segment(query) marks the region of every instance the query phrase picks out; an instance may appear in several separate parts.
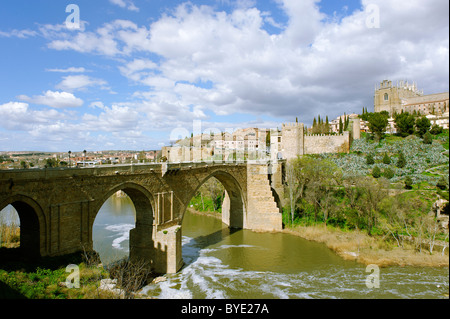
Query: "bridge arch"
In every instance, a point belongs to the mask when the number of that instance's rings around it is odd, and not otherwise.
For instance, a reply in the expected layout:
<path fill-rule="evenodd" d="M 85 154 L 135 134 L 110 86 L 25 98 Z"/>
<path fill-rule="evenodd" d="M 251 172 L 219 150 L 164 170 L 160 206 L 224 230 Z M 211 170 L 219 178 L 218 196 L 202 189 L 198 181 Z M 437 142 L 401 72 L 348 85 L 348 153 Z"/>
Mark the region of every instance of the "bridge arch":
<path fill-rule="evenodd" d="M 246 202 L 244 198 L 244 191 L 235 177 L 231 174 L 222 170 L 216 170 L 211 173 L 199 181 L 199 182 L 195 187 L 193 192 L 189 194 L 187 203 L 186 203 L 182 213 L 183 219 L 190 201 L 196 194 L 202 185 L 212 178 L 216 178 L 221 183 L 225 189 L 226 193 L 222 209 L 222 221 L 230 226 L 230 228 L 244 228 L 245 224 L 246 210 Z"/>
<path fill-rule="evenodd" d="M 155 203 L 151 192 L 141 185 L 131 182 L 126 182 L 112 187 L 106 191 L 99 202 L 95 207 L 94 215 L 90 222 L 90 231 L 92 234 L 95 219 L 103 204 L 114 194 L 119 191 L 122 191 L 129 196 L 134 206 L 136 214 L 135 226 L 136 227 L 130 230 L 129 244 L 130 246 L 130 259 L 146 259 L 150 260 L 152 256 L 153 241 L 152 237 L 153 231 L 154 209 L 153 208 Z"/>
<path fill-rule="evenodd" d="M 1 203 L 0 204 L 0 211 L 9 205 L 14 207 L 18 214 L 20 222 L 20 251 L 23 256 L 34 258 L 42 257 L 47 255 L 46 243 L 47 241 L 47 225 L 43 210 L 39 204 L 32 198 L 22 194 L 17 194 L 8 198 Z"/>

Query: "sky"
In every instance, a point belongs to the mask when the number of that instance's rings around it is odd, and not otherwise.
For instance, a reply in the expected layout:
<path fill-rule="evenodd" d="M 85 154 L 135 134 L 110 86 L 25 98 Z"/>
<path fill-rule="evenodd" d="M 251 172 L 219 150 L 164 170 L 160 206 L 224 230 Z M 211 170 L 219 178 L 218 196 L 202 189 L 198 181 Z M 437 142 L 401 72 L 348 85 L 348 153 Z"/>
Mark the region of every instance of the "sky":
<path fill-rule="evenodd" d="M 414 81 L 427 94 L 449 92 L 449 0 L 441 0 L 193 0 L 189 1 L 167 0 L 2 0 L 0 6 L 0 151 L 42 151 L 65 152 L 112 150 L 155 150 L 195 131 L 229 131 L 245 127 L 281 128 L 281 123 L 298 121 L 310 126 L 314 117 L 333 119 L 344 113 L 361 113 L 364 106 L 373 111 L 374 86 L 385 79 Z"/>

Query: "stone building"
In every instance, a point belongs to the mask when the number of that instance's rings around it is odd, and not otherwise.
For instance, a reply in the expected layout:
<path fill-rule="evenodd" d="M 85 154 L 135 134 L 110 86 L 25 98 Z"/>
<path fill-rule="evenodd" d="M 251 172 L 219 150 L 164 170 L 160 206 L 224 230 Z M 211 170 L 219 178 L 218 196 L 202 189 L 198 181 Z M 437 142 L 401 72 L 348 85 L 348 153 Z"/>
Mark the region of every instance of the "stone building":
<path fill-rule="evenodd" d="M 394 85 L 393 85 L 392 81 L 385 80 L 375 87 L 374 104 L 374 112 L 388 111 L 391 116 L 395 113 L 401 113 L 402 111 L 412 113 L 415 111 L 420 114 L 425 115 L 431 114 L 442 117 L 446 112 L 448 120 L 449 96 L 448 92 L 434 94 L 424 95 L 422 91 L 418 91 L 416 83 L 410 84 L 407 82 L 401 81 Z"/>
<path fill-rule="evenodd" d="M 251 128 L 238 130 L 233 133 L 224 132 L 220 134 L 200 134 L 189 139 L 181 140 L 172 147 L 162 147 L 162 157 L 166 158 L 171 162 L 228 162 L 252 160 L 272 161 L 295 158 L 299 155 L 329 153 L 348 153 L 352 140 L 360 138 L 360 118 L 350 118 L 349 129 L 341 134 L 308 134 L 303 123 L 293 123 L 283 124 L 281 129 L 265 129 Z M 268 144 L 267 134 L 270 134 L 270 148 Z"/>

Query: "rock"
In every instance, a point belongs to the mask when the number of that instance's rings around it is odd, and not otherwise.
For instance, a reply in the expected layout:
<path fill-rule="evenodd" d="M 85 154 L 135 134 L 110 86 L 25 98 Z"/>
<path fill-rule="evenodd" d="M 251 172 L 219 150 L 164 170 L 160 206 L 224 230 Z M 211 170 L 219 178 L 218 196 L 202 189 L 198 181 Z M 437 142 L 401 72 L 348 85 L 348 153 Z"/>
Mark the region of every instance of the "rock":
<path fill-rule="evenodd" d="M 160 276 L 162 277 L 157 277 L 151 282 L 154 284 L 155 284 L 166 281 L 167 279 L 166 277 Z"/>

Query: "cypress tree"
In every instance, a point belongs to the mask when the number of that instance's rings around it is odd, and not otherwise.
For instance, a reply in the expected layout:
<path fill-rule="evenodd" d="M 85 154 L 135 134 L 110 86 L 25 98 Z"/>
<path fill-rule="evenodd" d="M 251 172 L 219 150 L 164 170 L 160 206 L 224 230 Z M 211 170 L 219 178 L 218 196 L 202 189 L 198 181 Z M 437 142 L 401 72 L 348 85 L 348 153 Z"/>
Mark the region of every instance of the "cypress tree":
<path fill-rule="evenodd" d="M 342 119 L 343 118 L 339 117 L 339 134 L 342 134 L 343 132 L 343 126 Z"/>
<path fill-rule="evenodd" d="M 390 158 L 387 153 L 385 153 L 382 160 L 383 163 L 388 165 L 388 164 L 392 163 L 391 162 Z"/>
<path fill-rule="evenodd" d="M 381 171 L 379 167 L 377 166 L 375 166 L 372 171 L 372 176 L 375 178 L 379 178 L 381 175 Z"/>
<path fill-rule="evenodd" d="M 402 168 L 406 166 L 406 159 L 402 151 L 401 153 L 400 151 L 399 158 L 396 165 L 398 168 Z"/>

